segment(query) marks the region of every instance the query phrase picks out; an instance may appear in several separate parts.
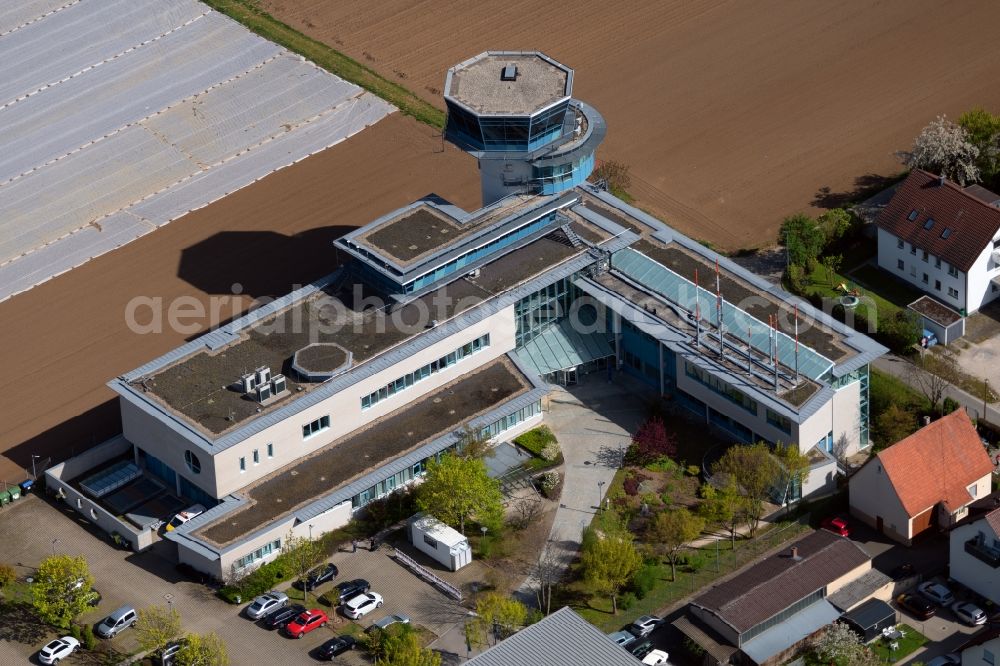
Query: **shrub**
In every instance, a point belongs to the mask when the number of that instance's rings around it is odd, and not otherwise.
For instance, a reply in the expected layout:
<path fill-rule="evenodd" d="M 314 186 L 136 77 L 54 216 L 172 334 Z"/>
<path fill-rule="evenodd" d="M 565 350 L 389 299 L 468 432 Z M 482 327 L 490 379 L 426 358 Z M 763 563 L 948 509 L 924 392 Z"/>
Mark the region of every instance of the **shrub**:
<path fill-rule="evenodd" d="M 624 610 L 629 610 L 637 601 L 637 597 L 634 593 L 630 592 L 626 592 L 618 599 L 617 606 Z"/>
<path fill-rule="evenodd" d="M 557 443 L 556 437 L 547 426 L 539 426 L 520 435 L 514 439 L 515 443 L 531 452 L 535 455 L 544 458 L 542 451 L 548 443 Z"/>
<path fill-rule="evenodd" d="M 638 599 L 644 599 L 647 594 L 655 587 L 661 575 L 660 567 L 655 564 L 646 564 L 637 572 L 632 582 L 632 590 Z"/>
<path fill-rule="evenodd" d="M 640 486 L 643 481 L 647 480 L 646 476 L 638 472 L 630 471 L 623 482 L 623 490 L 627 496 L 634 496 L 638 495 Z"/>
<path fill-rule="evenodd" d="M 626 462 L 641 465 L 646 465 L 663 458 L 675 455 L 677 447 L 676 438 L 672 433 L 667 431 L 664 422 L 661 418 L 654 416 L 647 420 L 637 431 L 633 436 L 632 441 L 626 454 Z"/>
<path fill-rule="evenodd" d="M 541 450 L 540 457 L 547 462 L 555 462 L 561 454 L 561 450 L 557 441 L 553 440 L 547 443 Z"/>
<path fill-rule="evenodd" d="M 953 398 L 949 397 L 945 397 L 942 407 L 943 414 L 947 415 L 953 412 L 959 408 L 959 404 Z"/>
<path fill-rule="evenodd" d="M 12 583 L 16 580 L 16 572 L 14 568 L 7 564 L 0 564 L 0 587 L 6 586 Z"/>
<path fill-rule="evenodd" d="M 548 471 L 541 475 L 540 480 L 540 485 L 541 491 L 547 498 L 551 498 L 559 487 L 561 480 L 561 475 L 556 471 Z"/>

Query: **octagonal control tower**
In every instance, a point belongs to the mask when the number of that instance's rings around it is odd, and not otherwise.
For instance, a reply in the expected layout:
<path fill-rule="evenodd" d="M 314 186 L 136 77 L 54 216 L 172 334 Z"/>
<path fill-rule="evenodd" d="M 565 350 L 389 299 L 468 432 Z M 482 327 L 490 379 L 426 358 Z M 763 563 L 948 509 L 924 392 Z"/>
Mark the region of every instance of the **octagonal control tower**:
<path fill-rule="evenodd" d="M 555 194 L 571 188 L 585 181 L 594 169 L 594 155 L 606 132 L 605 120 L 593 107 L 572 98 L 573 70 L 539 52 L 488 51 L 453 67 L 447 73 L 444 95 L 448 111 L 446 138 L 479 159 L 483 205 L 488 205 L 511 194 Z"/>

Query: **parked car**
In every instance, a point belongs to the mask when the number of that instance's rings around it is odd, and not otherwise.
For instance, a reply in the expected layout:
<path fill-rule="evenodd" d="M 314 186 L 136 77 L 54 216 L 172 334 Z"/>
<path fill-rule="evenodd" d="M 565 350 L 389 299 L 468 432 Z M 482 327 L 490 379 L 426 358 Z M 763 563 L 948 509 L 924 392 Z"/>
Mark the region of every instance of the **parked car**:
<path fill-rule="evenodd" d="M 168 643 L 161 653 L 159 663 L 163 666 L 170 666 L 175 663 L 176 657 L 177 655 L 186 644 L 184 639 Z"/>
<path fill-rule="evenodd" d="M 330 660 L 339 655 L 354 648 L 357 643 L 356 639 L 349 635 L 344 635 L 331 639 L 322 644 L 317 651 L 317 657 L 321 659 Z"/>
<path fill-rule="evenodd" d="M 654 649 L 648 653 L 644 658 L 643 656 L 641 663 L 647 666 L 666 666 L 668 663 L 668 653 L 662 650 Z"/>
<path fill-rule="evenodd" d="M 909 563 L 905 563 L 899 565 L 892 569 L 890 576 L 892 580 L 897 581 L 914 576 L 915 574 L 915 570 L 913 565 Z"/>
<path fill-rule="evenodd" d="M 970 602 L 959 602 L 954 603 L 951 608 L 957 617 L 963 622 L 969 625 L 974 626 L 982 625 L 986 623 L 987 619 L 986 613 L 978 606 Z"/>
<path fill-rule="evenodd" d="M 638 618 L 632 623 L 626 626 L 624 630 L 628 631 L 638 638 L 644 637 L 653 632 L 656 628 L 662 624 L 663 620 L 657 616 L 649 615 L 645 615 Z"/>
<path fill-rule="evenodd" d="M 921 596 L 914 594 L 906 593 L 899 596 L 896 601 L 899 606 L 919 619 L 926 620 L 934 616 L 936 612 L 935 606 Z"/>
<path fill-rule="evenodd" d="M 342 605 L 342 609 L 345 616 L 355 620 L 360 618 L 377 608 L 383 606 L 383 597 L 377 593 L 367 592 L 358 595 L 348 600 Z"/>
<path fill-rule="evenodd" d="M 333 563 L 329 563 L 310 572 L 304 581 L 300 580 L 295 581 L 293 585 L 299 589 L 303 589 L 310 591 L 325 583 L 333 580 L 339 573 L 338 568 Z"/>
<path fill-rule="evenodd" d="M 926 662 L 926 666 L 953 666 L 961 664 L 961 655 L 954 653 L 950 653 L 938 656 Z"/>
<path fill-rule="evenodd" d="M 918 592 L 930 601 L 940 606 L 948 606 L 955 602 L 955 598 L 951 591 L 945 586 L 939 583 L 929 581 L 919 584 L 917 588 Z"/>
<path fill-rule="evenodd" d="M 394 624 L 409 624 L 410 620 L 409 616 L 402 614 L 390 614 L 378 620 L 368 627 L 365 631 L 369 633 L 377 629 L 384 629 Z"/>
<path fill-rule="evenodd" d="M 369 591 L 370 587 L 370 583 L 363 579 L 354 579 L 354 580 L 342 582 L 336 585 L 334 589 L 326 595 L 331 598 L 331 605 L 336 606 L 362 593 Z"/>
<path fill-rule="evenodd" d="M 55 664 L 79 649 L 80 645 L 78 640 L 70 636 L 66 636 L 51 641 L 42 648 L 38 654 L 39 661 L 43 664 Z"/>
<path fill-rule="evenodd" d="M 617 645 L 624 647 L 630 644 L 636 640 L 635 635 L 625 629 L 608 634 L 609 639 Z"/>
<path fill-rule="evenodd" d="M 284 631 L 289 637 L 296 638 L 300 638 L 305 634 L 317 628 L 327 626 L 329 619 L 326 613 L 319 609 L 312 609 L 303 612 L 297 616 L 284 627 Z"/>
<path fill-rule="evenodd" d="M 651 640 L 637 640 L 635 643 L 625 646 L 625 649 L 629 650 L 631 654 L 641 661 L 644 658 L 654 650 Z"/>
<path fill-rule="evenodd" d="M 297 616 L 307 609 L 301 604 L 293 604 L 280 607 L 272 611 L 265 616 L 262 621 L 263 626 L 269 630 L 280 629 L 282 628 Z"/>
<path fill-rule="evenodd" d="M 97 635 L 102 638 L 112 638 L 126 628 L 132 627 L 136 624 L 137 616 L 136 610 L 132 606 L 126 605 L 116 610 L 97 624 L 94 630 Z"/>
<path fill-rule="evenodd" d="M 255 598 L 253 602 L 247 606 L 245 612 L 247 617 L 252 620 L 258 620 L 270 612 L 287 604 L 289 599 L 285 593 L 275 591 L 271 591 Z"/>
<path fill-rule="evenodd" d="M 166 531 L 172 531 L 192 519 L 205 512 L 206 508 L 200 504 L 196 504 L 176 514 L 166 525 Z"/>
<path fill-rule="evenodd" d="M 844 537 L 849 537 L 850 533 L 849 527 L 847 521 L 843 518 L 834 516 L 832 517 L 828 517 L 821 522 L 821 527 L 834 533 Z"/>

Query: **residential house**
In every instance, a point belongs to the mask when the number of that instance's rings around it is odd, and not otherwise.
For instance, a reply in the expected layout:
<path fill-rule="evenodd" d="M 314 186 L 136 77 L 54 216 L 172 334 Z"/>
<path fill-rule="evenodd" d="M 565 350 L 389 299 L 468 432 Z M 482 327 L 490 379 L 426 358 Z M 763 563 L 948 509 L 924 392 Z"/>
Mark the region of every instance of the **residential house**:
<path fill-rule="evenodd" d="M 989 504 L 995 508 L 978 517 L 972 515 L 950 532 L 950 548 L 949 571 L 951 578 L 996 604 L 1000 604 L 1000 505 L 996 499 L 990 497 Z"/>
<path fill-rule="evenodd" d="M 979 186 L 964 188 L 953 182 L 922 170 L 913 170 L 875 221 L 878 231 L 878 265 L 885 271 L 923 291 L 963 316 L 977 311 L 984 305 L 1000 296 L 1000 207 L 996 204 L 1000 197 Z"/>
<path fill-rule="evenodd" d="M 849 483 L 851 514 L 897 541 L 910 545 L 915 536 L 935 526 L 947 528 L 966 516 L 968 505 L 990 493 L 993 466 L 970 419 L 964 410 L 956 410 L 875 455 L 852 476 Z"/>
<path fill-rule="evenodd" d="M 961 666 L 996 666 L 1000 657 L 1000 627 L 992 624 L 984 627 L 971 636 L 969 640 L 957 650 L 961 656 Z"/>
<path fill-rule="evenodd" d="M 871 559 L 860 546 L 848 539 L 824 530 L 818 530 L 799 540 L 788 549 L 752 564 L 730 579 L 716 585 L 696 598 L 688 605 L 686 614 L 672 624 L 706 651 L 706 663 L 720 664 L 748 662 L 761 665 L 781 663 L 794 653 L 802 643 L 825 626 L 838 619 L 842 613 L 826 599 L 871 570 Z"/>

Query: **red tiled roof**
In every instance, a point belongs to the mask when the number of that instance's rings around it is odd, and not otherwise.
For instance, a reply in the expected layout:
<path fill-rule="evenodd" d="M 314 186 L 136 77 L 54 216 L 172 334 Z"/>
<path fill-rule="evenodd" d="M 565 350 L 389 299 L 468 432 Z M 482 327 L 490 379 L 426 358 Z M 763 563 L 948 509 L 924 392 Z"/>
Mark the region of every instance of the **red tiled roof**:
<path fill-rule="evenodd" d="M 912 435 L 878 453 L 878 457 L 904 508 L 911 518 L 942 501 L 951 512 L 974 501 L 967 489 L 972 483 L 993 472 L 993 464 L 965 410 L 960 409 L 922 428 Z"/>
<path fill-rule="evenodd" d="M 960 269 L 966 273 L 1000 229 L 1000 208 L 990 205 L 949 180 L 939 185 L 939 177 L 922 170 L 915 170 L 907 177 L 876 221 L 877 226 Z M 923 228 L 929 218 L 935 222 L 930 229 Z M 949 227 L 951 232 L 948 238 L 942 238 L 942 232 Z M 914 220 L 908 219 L 913 211 L 918 212 Z"/>
<path fill-rule="evenodd" d="M 984 516 L 987 523 L 996 534 L 1000 536 L 1000 507 L 990 512 Z"/>

